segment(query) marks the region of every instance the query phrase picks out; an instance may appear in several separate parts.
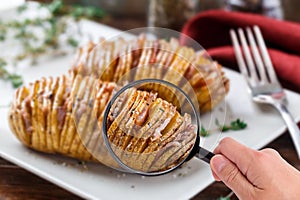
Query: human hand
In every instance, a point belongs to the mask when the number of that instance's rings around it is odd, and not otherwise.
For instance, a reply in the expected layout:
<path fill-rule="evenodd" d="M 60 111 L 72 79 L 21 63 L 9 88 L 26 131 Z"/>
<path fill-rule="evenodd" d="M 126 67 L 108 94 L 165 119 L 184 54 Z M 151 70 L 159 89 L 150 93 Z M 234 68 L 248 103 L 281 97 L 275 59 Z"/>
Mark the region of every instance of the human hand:
<path fill-rule="evenodd" d="M 280 156 L 278 152 L 272 149 L 265 149 L 258 151 L 249 148 L 230 138 L 224 138 L 217 147 L 214 152 L 216 155 L 211 159 L 210 164 L 214 178 L 218 181 L 222 181 L 236 194 L 239 199 L 273 199 L 271 200 L 280 199 L 300 199 L 300 172 L 289 164 Z"/>

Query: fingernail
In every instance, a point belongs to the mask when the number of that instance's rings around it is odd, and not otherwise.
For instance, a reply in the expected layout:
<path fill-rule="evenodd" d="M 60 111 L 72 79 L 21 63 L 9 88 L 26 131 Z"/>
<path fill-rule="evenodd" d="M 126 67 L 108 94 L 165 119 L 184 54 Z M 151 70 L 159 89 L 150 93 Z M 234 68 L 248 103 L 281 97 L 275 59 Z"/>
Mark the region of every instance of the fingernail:
<path fill-rule="evenodd" d="M 217 173 L 222 171 L 222 170 L 228 162 L 228 161 L 224 156 L 220 155 L 216 155 L 212 158 L 211 163 L 212 167 L 215 172 L 217 172 Z"/>

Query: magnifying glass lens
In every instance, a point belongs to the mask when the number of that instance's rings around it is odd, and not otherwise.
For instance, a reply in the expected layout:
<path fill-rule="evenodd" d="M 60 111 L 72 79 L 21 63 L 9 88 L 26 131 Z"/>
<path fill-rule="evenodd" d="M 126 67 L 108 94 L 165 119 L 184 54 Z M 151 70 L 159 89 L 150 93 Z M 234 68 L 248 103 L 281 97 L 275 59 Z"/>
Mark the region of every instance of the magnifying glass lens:
<path fill-rule="evenodd" d="M 187 96 L 179 89 L 175 86 L 166 82 L 159 80 L 144 80 L 130 84 L 119 91 L 111 101 L 106 110 L 103 131 L 104 129 L 104 139 L 108 149 L 112 155 L 121 166 L 126 169 L 135 172 L 149 173 L 166 171 L 176 167 L 182 163 L 189 155 L 196 141 L 198 124 L 193 107 Z"/>

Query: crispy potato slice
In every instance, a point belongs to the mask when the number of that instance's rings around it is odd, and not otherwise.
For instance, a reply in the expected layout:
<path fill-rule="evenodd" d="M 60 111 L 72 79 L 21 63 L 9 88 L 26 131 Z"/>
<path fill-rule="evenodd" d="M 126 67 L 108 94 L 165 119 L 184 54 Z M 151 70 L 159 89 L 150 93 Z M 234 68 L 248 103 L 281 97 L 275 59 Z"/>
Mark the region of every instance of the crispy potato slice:
<path fill-rule="evenodd" d="M 32 146 L 37 149 L 40 149 L 39 135 L 38 132 L 38 104 L 37 95 L 39 90 L 40 84 L 40 79 L 33 84 L 33 86 L 31 92 L 31 99 L 30 104 L 32 112 L 31 118 L 32 128 Z"/>
<path fill-rule="evenodd" d="M 115 68 L 115 72 L 112 76 L 110 80 L 111 80 L 114 82 L 118 82 L 119 80 L 122 76 L 124 72 L 127 54 L 127 49 L 125 48 L 128 48 L 126 44 L 127 44 L 124 39 L 120 38 L 118 41 L 118 43 L 115 48 L 113 52 Z"/>
<path fill-rule="evenodd" d="M 135 145 L 134 150 L 134 152 L 142 153 L 148 145 L 149 144 L 149 140 L 150 138 L 151 143 L 159 139 L 160 140 L 162 136 L 162 131 L 167 127 L 171 120 L 174 116 L 176 112 L 176 108 L 174 106 L 170 105 L 167 105 L 169 106 L 164 108 L 165 110 L 160 119 L 149 129 L 144 133 L 140 132 L 139 134 L 141 134 L 140 138 L 141 138 L 139 142 Z M 143 138 L 147 137 L 148 131 L 153 131 L 154 133 L 154 137 L 152 137 L 145 139 Z"/>
<path fill-rule="evenodd" d="M 182 138 L 185 129 L 191 125 L 191 120 L 190 115 L 186 114 L 185 113 L 183 122 L 180 126 L 174 133 L 174 134 L 165 141 L 164 144 L 159 145 L 159 147 L 154 153 L 150 153 L 148 157 L 143 166 L 144 170 L 151 171 L 156 171 L 161 169 L 167 167 L 166 163 L 169 158 L 180 149 L 184 146 L 179 139 Z M 193 139 L 196 139 L 196 135 L 192 132 L 187 132 L 187 136 L 188 136 Z M 176 163 L 172 163 L 172 165 L 174 164 Z"/>
<path fill-rule="evenodd" d="M 134 92 L 129 98 L 129 99 L 126 104 L 128 105 L 124 107 L 119 115 L 118 115 L 110 126 L 107 132 L 108 137 L 110 141 L 113 141 L 115 133 L 113 132 L 118 128 L 125 130 L 125 124 L 127 119 L 129 119 L 129 116 L 132 110 L 133 112 L 141 98 L 142 93 L 138 92 Z"/>
<path fill-rule="evenodd" d="M 57 78 L 53 79 L 52 77 L 48 79 L 48 81 L 47 88 L 49 92 L 46 98 L 48 100 L 46 100 L 48 107 L 48 113 L 46 116 L 46 133 L 45 131 L 46 143 L 47 149 L 52 152 L 57 152 L 54 148 L 52 136 L 51 127 L 52 122 L 51 119 L 51 115 L 53 107 L 53 100 L 58 87 L 59 79 L 60 78 Z"/>
<path fill-rule="evenodd" d="M 183 159 L 187 158 L 182 156 L 187 156 L 195 143 L 195 138 L 196 133 L 195 129 L 196 127 L 190 124 L 188 124 L 183 131 L 179 134 L 177 136 L 174 141 L 171 142 L 167 144 L 167 145 L 160 149 L 156 157 L 156 159 L 152 164 L 152 165 L 149 170 L 150 171 L 156 171 L 175 166 Z"/>
<path fill-rule="evenodd" d="M 100 70 L 102 73 L 100 77 L 102 81 L 108 81 L 112 80 L 114 75 L 116 66 L 117 64 L 115 59 L 117 58 L 115 57 L 114 56 L 114 49 L 116 48 L 115 45 L 117 45 L 113 42 L 107 42 L 106 49 L 106 53 L 105 51 L 104 58 L 101 60 L 103 61 Z"/>
<path fill-rule="evenodd" d="M 12 102 L 11 107 L 9 113 L 9 123 L 10 127 L 19 140 L 27 146 L 31 146 L 31 142 L 32 128 L 30 112 L 28 112 L 28 106 L 30 111 L 29 91 L 26 87 L 22 87 L 22 88 L 17 89 L 15 94 L 16 98 L 15 101 Z M 26 104 L 24 103 L 22 102 L 26 102 Z M 25 108 L 22 106 L 26 106 Z"/>
<path fill-rule="evenodd" d="M 130 109 L 123 110 L 120 115 L 116 118 L 110 127 L 109 127 L 108 132 L 109 134 L 114 136 L 110 138 L 111 145 L 112 143 L 111 147 L 116 154 L 117 154 L 120 158 L 123 153 L 123 149 L 125 149 L 129 140 L 133 137 L 130 133 L 131 130 L 134 125 L 134 123 L 129 121 L 136 110 L 141 103 L 144 98 L 146 98 L 147 93 L 145 92 L 138 91 L 134 90 L 134 93 L 129 98 L 136 99 L 133 101 L 134 100 L 129 100 L 129 102 L 134 102 L 131 107 Z"/>
<path fill-rule="evenodd" d="M 73 105 L 78 93 L 78 91 L 82 81 L 82 77 L 81 75 L 77 75 L 75 79 L 71 89 L 69 98 L 67 100 L 66 116 L 65 119 L 61 134 L 60 145 L 59 152 L 65 154 L 69 151 L 68 150 L 71 138 L 69 137 L 72 137 L 75 130 L 74 117 L 75 113 L 71 110 L 73 110 Z"/>
<path fill-rule="evenodd" d="M 142 48 L 141 49 L 141 54 L 137 61 L 138 63 L 137 68 L 136 66 L 136 71 L 135 75 L 134 80 L 139 80 L 143 78 L 143 70 L 146 70 L 145 64 L 149 62 L 150 58 L 150 54 L 151 49 L 149 49 L 150 44 L 151 46 L 151 41 L 147 41 L 147 39 L 144 43 Z"/>
<path fill-rule="evenodd" d="M 79 106 L 78 107 L 78 112 L 82 112 L 81 113 L 77 120 L 77 116 L 75 119 L 76 127 L 76 133 L 70 146 L 69 153 L 73 156 L 75 157 L 78 153 L 78 149 L 80 145 L 84 145 L 82 143 L 83 136 L 84 137 L 87 126 L 87 122 L 88 122 L 91 109 L 91 107 L 90 102 L 94 84 L 95 80 L 96 79 L 92 77 L 88 77 L 87 80 L 87 84 L 85 87 L 84 91 L 83 98 L 79 100 L 77 97 L 75 101 L 78 101 Z M 76 102 L 75 103 L 76 106 Z"/>
<path fill-rule="evenodd" d="M 149 144 L 145 150 L 142 152 L 146 154 L 152 152 L 156 151 L 159 147 L 165 145 L 166 142 L 168 138 L 170 138 L 178 129 L 182 124 L 183 122 L 183 118 L 177 111 L 173 117 L 170 122 L 162 132 L 162 136 L 160 140 L 156 140 Z"/>
<path fill-rule="evenodd" d="M 115 167 L 119 166 L 118 165 L 117 163 L 112 157 L 109 153 L 105 146 L 102 134 L 102 123 L 103 119 L 104 111 L 108 102 L 112 97 L 113 93 L 113 89 L 115 86 L 114 84 L 110 83 L 108 83 L 106 87 L 108 87 L 104 90 L 105 94 L 105 98 L 101 98 L 99 107 L 102 112 L 100 113 L 99 114 L 97 128 L 95 129 L 98 137 L 97 136 L 97 140 L 95 140 L 92 142 L 96 141 L 95 148 L 94 146 L 93 156 L 95 156 L 98 160 L 99 161 L 108 166 Z"/>
<path fill-rule="evenodd" d="M 45 84 L 43 93 L 39 100 L 40 105 L 39 106 L 39 115 L 40 119 L 39 119 L 41 123 L 40 124 L 40 137 L 41 141 L 44 145 L 45 151 L 50 153 L 54 153 L 52 145 L 51 144 L 51 148 L 49 144 L 50 143 L 51 137 L 52 136 L 48 135 L 48 124 L 51 124 L 48 121 L 49 115 L 51 115 L 52 89 L 52 85 L 53 81 L 52 77 L 51 77 L 44 80 Z"/>
<path fill-rule="evenodd" d="M 45 91 L 46 83 L 47 82 L 45 78 L 42 78 L 40 84 L 39 90 L 36 99 L 37 97 L 37 123 L 38 121 L 37 128 L 38 126 L 37 131 L 39 136 L 39 140 L 40 146 L 41 151 L 48 152 L 45 134 L 46 128 L 46 115 L 48 114 L 47 111 L 47 105 L 43 105 L 45 104 L 44 101 L 45 97 L 44 96 Z"/>
<path fill-rule="evenodd" d="M 122 70 L 122 80 L 130 80 L 131 82 L 130 76 L 131 78 L 131 72 L 132 74 L 131 70 L 134 66 L 133 64 L 134 58 L 134 54 L 135 50 L 132 48 L 134 48 L 133 45 L 129 45 L 126 49 L 126 54 L 124 60 L 125 58 L 124 68 Z"/>
<path fill-rule="evenodd" d="M 106 95 L 102 92 L 104 92 L 105 83 L 101 82 L 103 81 L 99 81 L 95 84 L 97 85 L 96 88 L 93 106 L 93 109 L 91 115 L 91 119 L 88 126 L 88 131 L 86 139 L 84 139 L 84 144 L 87 150 L 88 151 L 92 154 L 94 155 L 95 153 L 95 147 L 97 143 L 98 139 L 101 135 L 101 128 L 98 124 L 98 113 L 104 108 L 101 108 L 100 98 L 101 96 L 102 101 L 103 101 Z"/>
<path fill-rule="evenodd" d="M 60 147 L 61 132 L 62 130 L 60 118 L 62 118 L 59 116 L 63 115 L 63 119 L 66 112 L 65 109 L 67 109 L 63 107 L 65 102 L 66 98 L 64 98 L 64 94 L 66 89 L 66 78 L 63 74 L 63 76 L 59 77 L 59 79 L 57 91 L 54 95 L 53 106 L 52 104 L 51 121 L 51 133 L 53 145 L 55 151 L 59 151 Z"/>
<path fill-rule="evenodd" d="M 88 86 L 88 77 L 83 77 L 82 81 L 79 84 L 79 85 L 78 89 L 76 93 L 72 93 L 74 94 L 74 98 L 73 96 L 72 101 L 73 107 L 71 108 L 72 110 L 71 117 L 69 120 L 67 134 L 67 136 L 64 142 L 63 151 L 64 153 L 68 154 L 72 153 L 70 151 L 74 138 L 78 135 L 76 124 L 80 119 L 86 110 L 86 104 L 81 103 L 83 100 L 84 102 L 84 96 L 86 89 L 87 84 Z"/>
<path fill-rule="evenodd" d="M 89 146 L 88 143 L 91 138 L 95 124 L 97 124 L 97 118 L 96 114 L 98 107 L 99 104 L 97 104 L 95 99 L 95 95 L 97 91 L 96 88 L 96 84 L 99 82 L 96 80 L 94 80 L 91 90 L 92 91 L 90 97 L 89 101 L 88 106 L 89 111 L 86 112 L 87 116 L 88 114 L 85 129 L 81 132 L 79 132 L 80 137 L 81 141 L 78 148 L 77 153 L 83 156 L 81 157 L 86 160 L 92 155 L 88 152 L 92 152 L 92 147 Z"/>

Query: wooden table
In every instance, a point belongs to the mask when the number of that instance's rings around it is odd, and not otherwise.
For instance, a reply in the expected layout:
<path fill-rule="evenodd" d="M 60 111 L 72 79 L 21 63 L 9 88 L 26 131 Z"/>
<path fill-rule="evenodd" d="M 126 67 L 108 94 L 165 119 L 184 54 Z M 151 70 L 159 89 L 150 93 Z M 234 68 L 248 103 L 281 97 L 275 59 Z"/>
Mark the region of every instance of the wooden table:
<path fill-rule="evenodd" d="M 22 199 L 82 199 L 73 194 L 47 181 L 42 179 L 31 173 L 15 165 L 0 158 L 0 199 L 10 199 L 15 200 Z M 276 149 L 282 156 L 285 159 L 299 170 L 300 170 L 300 162 L 298 159 L 295 151 L 290 137 L 288 133 L 284 133 L 284 134 L 271 143 L 266 146 L 272 148 Z M 221 196 L 226 196 L 230 191 L 223 183 L 215 182 L 198 194 L 193 198 L 194 200 L 201 199 L 216 199 Z M 122 30 L 127 30 L 132 28 L 141 27 L 145 26 L 145 20 L 141 19 L 125 18 L 120 19 L 116 18 L 112 18 L 105 21 L 105 23 L 111 26 L 118 28 Z M 236 200 L 236 197 L 231 198 Z"/>

